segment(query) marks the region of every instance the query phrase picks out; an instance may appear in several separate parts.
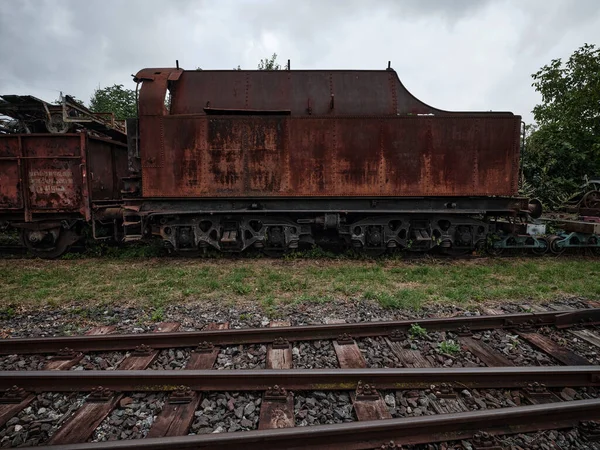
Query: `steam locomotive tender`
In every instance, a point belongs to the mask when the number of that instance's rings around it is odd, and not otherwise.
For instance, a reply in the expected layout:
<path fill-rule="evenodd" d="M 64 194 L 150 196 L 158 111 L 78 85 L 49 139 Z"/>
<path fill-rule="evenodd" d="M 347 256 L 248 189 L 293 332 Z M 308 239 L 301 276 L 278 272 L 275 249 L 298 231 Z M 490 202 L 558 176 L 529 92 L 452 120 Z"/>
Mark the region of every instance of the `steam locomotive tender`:
<path fill-rule="evenodd" d="M 195 254 L 211 247 L 224 252 L 240 252 L 252 247 L 277 255 L 302 246 L 330 244 L 346 246 L 374 255 L 393 249 L 424 251 L 437 248 L 448 253 L 469 252 L 484 245 L 491 234 L 500 235 L 504 246 L 511 238 L 519 248 L 546 249 L 547 241 L 515 232 L 517 224 L 541 213 L 541 204 L 517 197 L 521 118 L 509 112 L 448 112 L 431 107 L 410 94 L 390 67 L 386 70 L 366 71 L 287 70 L 279 71 L 143 69 L 134 78 L 139 84 L 138 117 L 127 122 L 127 162 L 116 139 L 100 141 L 110 146 L 103 152 L 88 144 L 101 139 L 80 131 L 78 148 L 67 155 L 64 142 L 49 143 L 58 135 L 46 134 L 46 140 L 31 143 L 37 150 L 23 149 L 32 135 L 0 135 L 0 181 L 0 221 L 23 230 L 31 249 L 54 256 L 67 248 L 58 243 L 65 232 L 76 233 L 75 221 L 92 223 L 94 230 L 108 225 L 114 238 L 128 242 L 160 236 L 168 247 L 181 254 Z M 69 202 L 77 211 L 65 218 L 65 192 L 75 192 Z M 44 223 L 52 223 L 52 233 L 37 233 L 32 243 L 31 232 L 50 229 Z M 39 171 L 41 160 L 47 173 Z M 78 152 L 78 160 L 67 159 Z"/>

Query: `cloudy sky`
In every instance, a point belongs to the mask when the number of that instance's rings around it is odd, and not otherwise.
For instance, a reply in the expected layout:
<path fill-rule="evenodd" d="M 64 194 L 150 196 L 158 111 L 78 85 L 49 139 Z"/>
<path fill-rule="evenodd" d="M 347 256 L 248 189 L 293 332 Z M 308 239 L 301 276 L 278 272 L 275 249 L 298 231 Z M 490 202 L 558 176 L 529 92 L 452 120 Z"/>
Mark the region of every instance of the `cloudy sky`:
<path fill-rule="evenodd" d="M 259 60 L 276 51 L 282 62 L 291 59 L 292 68 L 359 69 L 383 69 L 389 59 L 407 88 L 420 99 L 436 107 L 451 110 L 510 110 L 531 120 L 531 109 L 540 99 L 531 86 L 531 74 L 554 58 L 566 58 L 585 42 L 600 45 L 600 0 L 201 0 L 0 0 L 0 94 L 31 94 L 52 102 L 62 90 L 88 102 L 95 88 L 119 83 L 132 88 L 131 74 L 144 67 L 172 67 L 177 58 L 183 68 L 228 69 L 238 65 L 254 70 Z"/>

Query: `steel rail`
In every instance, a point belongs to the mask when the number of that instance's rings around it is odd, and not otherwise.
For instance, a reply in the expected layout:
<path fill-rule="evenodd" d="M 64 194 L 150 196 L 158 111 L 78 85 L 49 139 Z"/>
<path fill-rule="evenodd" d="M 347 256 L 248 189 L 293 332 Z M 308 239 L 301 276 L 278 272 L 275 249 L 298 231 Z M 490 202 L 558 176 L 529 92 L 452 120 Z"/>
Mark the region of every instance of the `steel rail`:
<path fill-rule="evenodd" d="M 532 367 L 425 368 L 373 369 L 310 369 L 226 370 L 143 370 L 95 371 L 0 371 L 0 389 L 7 389 L 15 385 L 28 391 L 89 391 L 99 386 L 116 391 L 172 391 L 183 385 L 197 391 L 245 391 L 266 390 L 271 386 L 278 385 L 291 390 L 354 390 L 359 382 L 372 384 L 381 389 L 402 389 L 425 388 L 442 383 L 446 383 L 456 388 L 519 388 L 535 382 L 543 383 L 548 387 L 600 386 L 600 366 L 538 366 Z"/>
<path fill-rule="evenodd" d="M 108 351 L 131 350 L 143 344 L 155 349 L 182 347 L 194 347 L 204 341 L 219 345 L 229 345 L 263 343 L 269 343 L 280 337 L 291 341 L 333 339 L 344 333 L 359 337 L 387 335 L 394 330 L 408 331 L 412 324 L 418 324 L 428 330 L 457 330 L 464 326 L 474 330 L 516 327 L 523 324 L 534 326 L 554 325 L 558 327 L 565 327 L 578 324 L 583 321 L 588 324 L 600 324 L 600 308 L 589 309 L 498 315 L 417 319 L 381 322 L 364 322 L 290 327 L 233 329 L 187 332 L 124 334 L 27 338 L 9 338 L 0 340 L 0 355 L 17 354 L 55 353 L 66 347 L 78 351 Z"/>
<path fill-rule="evenodd" d="M 243 448 L 247 450 L 278 449 L 360 449 L 377 448 L 392 441 L 397 445 L 415 444 L 472 438 L 478 432 L 485 431 L 496 435 L 520 433 L 576 426 L 581 421 L 600 419 L 600 399 L 592 399 L 557 403 L 438 415 L 339 424 L 212 434 L 89 443 L 59 446 L 66 450 L 95 450 L 101 448 L 116 450 L 142 449 L 147 450 L 170 449 L 184 450 L 191 449 L 209 449 L 214 450 Z M 49 446 L 48 450 L 60 447 Z"/>

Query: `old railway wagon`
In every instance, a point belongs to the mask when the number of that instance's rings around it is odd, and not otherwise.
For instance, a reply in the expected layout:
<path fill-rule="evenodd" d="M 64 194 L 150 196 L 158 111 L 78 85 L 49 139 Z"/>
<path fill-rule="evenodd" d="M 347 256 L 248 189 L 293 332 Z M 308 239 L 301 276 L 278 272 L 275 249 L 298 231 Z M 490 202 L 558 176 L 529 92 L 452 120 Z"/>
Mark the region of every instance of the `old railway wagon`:
<path fill-rule="evenodd" d="M 250 247 L 262 248 L 268 253 L 280 253 L 303 244 L 341 243 L 369 253 L 381 253 L 390 248 L 425 250 L 438 247 L 453 253 L 470 250 L 483 243 L 490 230 L 490 217 L 525 217 L 530 206 L 525 198 L 517 198 L 521 118 L 509 112 L 448 112 L 431 107 L 410 94 L 393 70 L 364 71 L 356 70 L 213 71 L 215 70 L 143 69 L 135 77 L 142 84 L 139 95 L 139 120 L 129 122 L 131 166 L 138 176 L 129 181 L 129 191 L 139 193 L 126 199 L 125 238 L 138 239 L 149 233 L 160 236 L 179 253 L 212 247 L 224 251 L 241 251 Z"/>
<path fill-rule="evenodd" d="M 12 118 L 11 122 L 0 123 L 0 229 L 7 225 L 20 231 L 23 243 L 35 254 L 42 257 L 51 258 L 59 256 L 83 236 L 83 224 L 92 223 L 92 233 L 96 238 L 96 226 L 102 224 L 118 225 L 122 197 L 120 181 L 128 175 L 126 133 L 109 115 L 94 114 L 68 97 L 64 97 L 62 105 L 52 105 L 31 96 L 0 96 L 0 114 Z M 102 238 L 112 237 L 112 233 Z"/>
<path fill-rule="evenodd" d="M 11 131 L 0 126 L 0 225 L 19 229 L 27 246 L 39 256 L 56 257 L 81 236 L 84 223 L 91 224 L 92 237 L 128 242 L 160 236 L 173 251 L 190 255 L 211 248 L 232 253 L 254 248 L 276 255 L 305 245 L 324 244 L 351 247 L 373 255 L 392 249 L 423 251 L 435 248 L 451 253 L 467 252 L 485 243 L 491 233 L 501 232 L 501 246 L 548 248 L 542 240 L 516 233 L 514 223 L 526 218 L 532 209 L 539 215 L 539 205 L 517 197 L 521 118 L 509 112 L 447 112 L 432 107 L 411 96 L 393 70 L 184 71 L 178 68 L 143 69 L 134 77 L 139 86 L 138 118 L 127 121 L 127 132 L 109 116 L 90 112 L 68 97 L 57 107 L 28 96 L 5 96 L 0 103 L 0 113 L 17 120 Z"/>

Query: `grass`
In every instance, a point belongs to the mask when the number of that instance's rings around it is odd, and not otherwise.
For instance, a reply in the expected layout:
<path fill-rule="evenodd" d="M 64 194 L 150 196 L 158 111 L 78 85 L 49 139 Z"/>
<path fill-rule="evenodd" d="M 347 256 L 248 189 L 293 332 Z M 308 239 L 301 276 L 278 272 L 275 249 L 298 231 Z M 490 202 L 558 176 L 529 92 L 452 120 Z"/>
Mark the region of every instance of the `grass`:
<path fill-rule="evenodd" d="M 169 258 L 129 259 L 89 258 L 53 261 L 31 260 L 0 260 L 0 315 L 11 315 L 18 306 L 27 307 L 73 305 L 133 304 L 151 307 L 155 321 L 162 315 L 161 307 L 169 303 L 199 300 L 219 300 L 225 302 L 251 301 L 262 305 L 267 312 L 275 312 L 279 305 L 289 303 L 320 303 L 336 300 L 360 299 L 374 301 L 387 308 L 416 309 L 427 303 L 440 303 L 468 305 L 481 302 L 509 300 L 543 301 L 569 295 L 600 299 L 600 283 L 592 282 L 600 272 L 600 260 L 573 257 L 569 258 L 547 258 L 483 259 L 467 261 L 407 262 L 390 260 L 374 261 L 314 259 L 310 260 L 231 259 L 205 260 L 185 260 Z"/>
<path fill-rule="evenodd" d="M 447 340 L 445 341 L 444 341 L 439 344 L 439 348 L 440 352 L 449 355 L 454 356 L 459 354 L 461 349 L 459 344 L 452 340 Z"/>
<path fill-rule="evenodd" d="M 427 336 L 427 332 L 425 328 L 422 327 L 418 324 L 412 324 L 409 330 L 409 333 L 412 338 L 423 338 Z"/>

